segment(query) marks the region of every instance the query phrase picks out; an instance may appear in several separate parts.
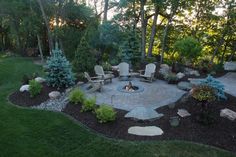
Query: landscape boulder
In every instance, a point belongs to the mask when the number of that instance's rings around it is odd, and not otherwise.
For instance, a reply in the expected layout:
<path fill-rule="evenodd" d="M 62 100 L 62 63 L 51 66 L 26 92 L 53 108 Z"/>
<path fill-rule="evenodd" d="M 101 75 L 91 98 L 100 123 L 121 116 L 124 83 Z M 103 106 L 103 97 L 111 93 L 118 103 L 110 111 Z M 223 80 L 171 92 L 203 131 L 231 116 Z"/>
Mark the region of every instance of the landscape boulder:
<path fill-rule="evenodd" d="M 236 62 L 225 62 L 224 66 L 224 70 L 231 71 L 235 71 L 236 69 Z"/>
<path fill-rule="evenodd" d="M 166 64 L 161 64 L 160 67 L 159 73 L 165 76 L 166 75 L 171 72 L 171 68 Z"/>
<path fill-rule="evenodd" d="M 59 91 L 53 91 L 49 93 L 50 100 L 51 99 L 55 99 L 59 98 L 61 94 L 60 93 Z"/>
<path fill-rule="evenodd" d="M 46 81 L 47 80 L 41 77 L 36 77 L 35 80 L 36 81 L 40 83 L 42 83 Z"/>
<path fill-rule="evenodd" d="M 29 91 L 29 85 L 22 85 L 20 88 L 20 92 Z"/>
<path fill-rule="evenodd" d="M 176 74 L 176 76 L 178 79 L 182 79 L 185 75 L 184 73 L 180 72 Z"/>

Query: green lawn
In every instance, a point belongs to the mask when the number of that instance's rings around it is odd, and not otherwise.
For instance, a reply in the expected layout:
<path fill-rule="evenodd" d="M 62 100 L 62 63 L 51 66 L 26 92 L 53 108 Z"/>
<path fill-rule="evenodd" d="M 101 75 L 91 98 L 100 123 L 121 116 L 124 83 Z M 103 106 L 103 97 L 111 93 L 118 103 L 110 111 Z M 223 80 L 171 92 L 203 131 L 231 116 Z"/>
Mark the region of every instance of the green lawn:
<path fill-rule="evenodd" d="M 19 89 L 21 79 L 24 74 L 43 71 L 39 66 L 34 65 L 31 60 L 17 57 L 15 58 L 5 58 L 0 56 L 0 156 L 6 156 L 11 157 L 15 156 L 32 157 L 41 156 L 39 157 L 50 156 L 67 156 L 90 157 L 148 157 L 227 157 L 236 156 L 227 151 L 222 150 L 202 145 L 179 141 L 147 142 L 130 142 L 118 140 L 112 140 L 93 133 L 67 117 L 60 113 L 19 108 L 10 104 L 7 99 L 8 95 L 15 90 Z"/>

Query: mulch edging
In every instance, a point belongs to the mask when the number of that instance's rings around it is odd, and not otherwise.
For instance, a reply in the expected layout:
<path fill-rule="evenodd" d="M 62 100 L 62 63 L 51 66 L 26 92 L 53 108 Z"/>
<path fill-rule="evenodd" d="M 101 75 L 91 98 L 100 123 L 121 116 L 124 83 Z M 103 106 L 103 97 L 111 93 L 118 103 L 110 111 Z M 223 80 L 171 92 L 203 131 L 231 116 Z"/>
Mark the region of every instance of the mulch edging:
<path fill-rule="evenodd" d="M 31 96 L 30 98 L 30 93 L 26 91 L 25 92 L 21 92 L 18 90 L 11 94 L 8 99 L 14 104 L 26 107 L 35 106 L 39 105 L 43 102 L 47 101 L 49 98 L 48 94 L 53 91 L 58 91 L 62 92 L 66 90 L 65 89 L 61 89 L 59 90 L 56 88 L 48 86 L 46 83 L 43 83 L 42 86 L 43 86 L 42 90 L 40 94 L 32 98 Z"/>
<path fill-rule="evenodd" d="M 117 115 L 117 119 L 113 122 L 108 123 L 104 124 L 100 124 L 97 120 L 95 114 L 89 112 L 85 112 L 81 113 L 81 105 L 68 104 L 63 112 L 71 116 L 80 122 L 93 130 L 106 136 L 111 138 L 129 140 L 133 141 L 162 140 L 182 140 L 196 142 L 214 146 L 225 149 L 231 151 L 236 152 L 236 121 L 233 122 L 225 118 L 220 117 L 220 109 L 227 108 L 231 109 L 236 111 L 236 97 L 228 95 L 228 100 L 225 102 L 216 102 L 213 104 L 211 104 L 212 110 L 215 116 L 216 120 L 214 124 L 207 126 L 200 124 L 196 121 L 193 114 L 199 112 L 199 107 L 194 100 L 190 98 L 185 102 L 178 101 L 174 109 L 171 109 L 167 106 L 162 107 L 157 109 L 158 113 L 163 113 L 165 116 L 158 120 L 150 121 L 135 121 L 131 119 L 123 118 L 127 111 L 116 109 Z M 164 135 L 151 137 L 145 136 L 139 136 L 128 134 L 128 128 L 132 126 L 151 126 L 153 125 L 158 126 L 164 131 Z M 177 110 L 182 108 L 187 109 L 193 115 L 189 117 L 181 118 L 180 126 L 176 127 L 171 127 L 169 123 L 170 117 L 177 115 Z"/>

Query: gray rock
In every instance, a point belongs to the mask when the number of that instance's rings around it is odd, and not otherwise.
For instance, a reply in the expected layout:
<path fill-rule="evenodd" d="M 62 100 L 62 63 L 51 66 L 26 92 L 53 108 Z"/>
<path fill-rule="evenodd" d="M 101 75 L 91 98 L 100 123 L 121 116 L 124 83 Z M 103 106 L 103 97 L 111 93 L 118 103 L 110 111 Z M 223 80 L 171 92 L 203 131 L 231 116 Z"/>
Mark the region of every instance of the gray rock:
<path fill-rule="evenodd" d="M 165 76 L 166 75 L 171 72 L 171 68 L 166 64 L 161 64 L 160 67 L 159 73 Z"/>
<path fill-rule="evenodd" d="M 177 86 L 179 89 L 187 91 L 191 90 L 192 86 L 192 84 L 188 82 L 182 81 L 178 83 Z"/>
<path fill-rule="evenodd" d="M 235 71 L 236 69 L 236 62 L 225 62 L 224 66 L 224 70 L 231 71 Z"/>
<path fill-rule="evenodd" d="M 41 77 L 36 77 L 35 80 L 36 81 L 40 83 L 46 82 L 46 79 L 45 79 Z"/>
<path fill-rule="evenodd" d="M 182 79 L 185 75 L 184 73 L 180 72 L 176 74 L 176 76 L 178 79 Z"/>
<path fill-rule="evenodd" d="M 130 127 L 128 130 L 128 133 L 131 134 L 141 136 L 155 136 L 162 135 L 164 133 L 162 129 L 158 127 L 154 126 L 147 126 L 143 127 L 137 126 L 132 126 L 134 127 Z"/>
<path fill-rule="evenodd" d="M 192 116 L 191 115 L 186 109 L 178 109 L 178 110 L 177 114 L 181 117 L 183 118 L 188 116 Z"/>
<path fill-rule="evenodd" d="M 140 107 L 136 107 L 125 115 L 126 118 L 132 118 L 140 120 L 147 120 L 158 119 L 162 117 L 163 116 L 165 115 L 161 114 L 158 113 L 154 110 L 150 108 Z"/>
<path fill-rule="evenodd" d="M 200 76 L 199 72 L 196 70 L 194 70 L 190 68 L 185 68 L 185 72 L 183 72 L 187 75 L 191 75 Z"/>
<path fill-rule="evenodd" d="M 236 118 L 236 112 L 233 111 L 227 108 L 223 109 L 222 109 L 220 113 L 220 116 L 223 117 L 224 117 L 232 121 L 234 121 Z"/>
<path fill-rule="evenodd" d="M 29 85 L 22 85 L 20 88 L 20 92 L 29 91 Z"/>
<path fill-rule="evenodd" d="M 57 91 L 53 91 L 49 93 L 50 100 L 51 99 L 55 99 L 59 98 L 61 94 L 59 94 L 61 93 Z"/>
<path fill-rule="evenodd" d="M 198 79 L 192 78 L 188 78 L 188 79 L 193 86 L 196 86 L 201 84 L 201 82 L 205 79 Z"/>

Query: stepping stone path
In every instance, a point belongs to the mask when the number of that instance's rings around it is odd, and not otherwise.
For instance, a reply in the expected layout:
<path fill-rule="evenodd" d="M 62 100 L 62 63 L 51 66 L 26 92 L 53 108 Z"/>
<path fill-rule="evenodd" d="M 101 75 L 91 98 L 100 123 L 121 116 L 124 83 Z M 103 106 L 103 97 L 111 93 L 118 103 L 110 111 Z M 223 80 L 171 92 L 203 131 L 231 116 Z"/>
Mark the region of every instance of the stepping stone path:
<path fill-rule="evenodd" d="M 227 108 L 223 109 L 222 109 L 220 113 L 220 116 L 223 117 L 224 117 L 232 121 L 234 121 L 236 118 L 236 112 L 233 111 Z"/>
<path fill-rule="evenodd" d="M 29 91 L 29 85 L 22 85 L 20 88 L 20 92 Z"/>
<path fill-rule="evenodd" d="M 181 118 L 187 117 L 192 115 L 185 109 L 178 109 L 178 110 L 177 114 L 181 117 L 183 117 Z"/>
<path fill-rule="evenodd" d="M 146 126 L 142 127 L 140 126 L 132 126 L 134 127 L 130 127 L 128 130 L 128 133 L 131 134 L 141 136 L 155 136 L 162 135 L 164 133 L 162 129 L 158 127 L 154 126 Z"/>
<path fill-rule="evenodd" d="M 192 87 L 191 83 L 183 81 L 182 81 L 178 83 L 177 87 L 182 90 L 188 91 L 192 89 Z"/>
<path fill-rule="evenodd" d="M 136 107 L 136 108 L 132 110 L 125 115 L 126 118 L 133 118 L 139 120 L 149 120 L 158 119 L 162 117 L 163 116 L 165 115 L 161 114 L 158 113 L 154 110 L 150 108 L 142 107 Z"/>

